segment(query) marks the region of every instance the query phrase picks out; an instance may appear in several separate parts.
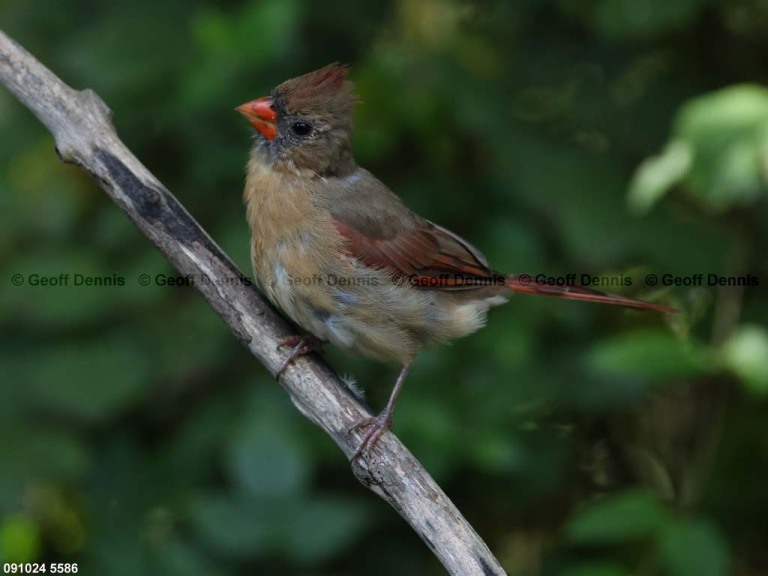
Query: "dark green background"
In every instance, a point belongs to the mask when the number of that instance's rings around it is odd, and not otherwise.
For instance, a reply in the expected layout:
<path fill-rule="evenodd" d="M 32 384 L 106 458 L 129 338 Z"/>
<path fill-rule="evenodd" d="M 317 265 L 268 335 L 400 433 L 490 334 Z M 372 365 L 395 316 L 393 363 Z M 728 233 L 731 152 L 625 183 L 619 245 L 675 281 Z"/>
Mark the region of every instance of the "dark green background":
<path fill-rule="evenodd" d="M 110 105 L 121 137 L 249 275 L 248 237 L 241 197 L 251 127 L 232 109 L 289 78 L 337 60 L 349 63 L 361 97 L 354 144 L 358 159 L 423 215 L 464 235 L 500 270 L 560 275 L 585 273 L 632 279 L 624 294 L 673 304 L 683 311 L 675 317 L 521 296 L 491 314 L 487 330 L 417 358 L 395 416 L 396 432 L 448 492 L 511 574 L 572 576 L 768 574 L 768 334 L 767 185 L 768 173 L 768 4 L 762 0 L 356 1 L 271 0 L 244 2 L 0 0 L 0 26 L 74 88 L 92 88 Z M 340 450 L 294 409 L 286 395 L 192 289 L 138 285 L 138 276 L 175 273 L 85 172 L 58 162 L 49 133 L 3 89 L 0 94 L 0 561 L 77 562 L 83 575 L 175 575 L 280 574 L 329 575 L 442 574 L 442 568 L 396 513 L 356 483 Z M 329 350 L 330 364 L 363 384 L 373 408 L 382 407 L 397 370 Z M 646 286 L 648 273 L 753 275 L 760 285 L 742 288 Z M 30 275 L 58 276 L 65 273 L 125 277 L 125 287 L 30 287 Z M 12 285 L 12 274 L 23 274 L 23 286 Z"/>

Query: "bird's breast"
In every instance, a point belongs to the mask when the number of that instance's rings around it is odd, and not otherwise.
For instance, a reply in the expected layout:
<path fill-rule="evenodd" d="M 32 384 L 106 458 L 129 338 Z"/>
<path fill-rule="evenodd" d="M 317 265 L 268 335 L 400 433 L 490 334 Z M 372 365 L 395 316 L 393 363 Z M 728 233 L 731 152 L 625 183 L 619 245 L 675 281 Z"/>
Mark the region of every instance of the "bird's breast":
<path fill-rule="evenodd" d="M 338 265 L 343 240 L 333 224 L 330 214 L 314 205 L 311 180 L 277 172 L 252 161 L 249 169 L 245 192 L 248 222 L 252 233 L 251 255 L 256 280 L 271 300 L 277 304 L 296 321 L 305 326 L 311 323 L 308 318 L 327 313 L 333 306 L 333 299 L 321 280 Z"/>

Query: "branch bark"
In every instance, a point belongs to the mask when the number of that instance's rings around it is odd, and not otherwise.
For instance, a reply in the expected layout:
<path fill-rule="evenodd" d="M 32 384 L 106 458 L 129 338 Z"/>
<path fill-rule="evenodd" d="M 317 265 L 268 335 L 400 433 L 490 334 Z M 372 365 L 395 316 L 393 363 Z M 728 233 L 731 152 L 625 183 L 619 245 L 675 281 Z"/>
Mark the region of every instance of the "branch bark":
<path fill-rule="evenodd" d="M 234 334 L 274 376 L 286 351 L 278 351 L 278 340 L 293 332 L 171 193 L 151 174 L 119 139 L 111 121 L 111 111 L 92 90 L 73 90 L 0 30 L 0 80 L 54 135 L 57 153 L 63 161 L 76 164 L 86 170 L 179 272 L 201 280 L 194 285 L 231 329 Z M 412 527 L 452 575 L 473 576 L 504 575 L 504 570 L 483 541 L 421 465 L 393 434 L 385 433 L 367 460 L 353 463 L 353 472 L 362 483 L 390 504 Z M 280 381 L 299 411 L 329 434 L 349 459 L 360 438 L 349 431 L 355 423 L 370 415 L 326 364 L 314 357 L 301 357 L 286 370 Z M 240 279 L 235 282 L 221 282 L 220 279 Z"/>

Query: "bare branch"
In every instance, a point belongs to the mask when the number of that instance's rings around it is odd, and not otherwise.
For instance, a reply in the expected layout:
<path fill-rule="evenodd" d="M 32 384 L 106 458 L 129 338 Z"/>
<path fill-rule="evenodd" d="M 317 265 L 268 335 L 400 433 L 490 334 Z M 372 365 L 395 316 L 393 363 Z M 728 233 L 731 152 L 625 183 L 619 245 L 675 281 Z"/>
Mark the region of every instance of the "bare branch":
<path fill-rule="evenodd" d="M 272 374 L 279 368 L 284 352 L 277 349 L 278 340 L 292 333 L 291 327 L 279 317 L 230 260 L 176 199 L 134 156 L 116 136 L 108 106 L 91 90 L 74 91 L 0 30 L 0 80 L 53 134 L 60 157 L 87 170 L 144 234 L 179 271 L 209 281 L 195 282 L 195 286 L 236 335 Z M 437 484 L 392 433 L 385 433 L 368 460 L 354 465 L 352 469 L 359 480 L 391 505 L 413 528 L 452 575 L 487 576 L 505 574 L 498 561 Z M 356 422 L 370 415 L 324 363 L 314 357 L 302 357 L 289 367 L 280 381 L 301 413 L 327 432 L 349 458 L 360 439 L 349 431 Z M 224 279 L 240 278 L 240 282 L 218 282 Z"/>

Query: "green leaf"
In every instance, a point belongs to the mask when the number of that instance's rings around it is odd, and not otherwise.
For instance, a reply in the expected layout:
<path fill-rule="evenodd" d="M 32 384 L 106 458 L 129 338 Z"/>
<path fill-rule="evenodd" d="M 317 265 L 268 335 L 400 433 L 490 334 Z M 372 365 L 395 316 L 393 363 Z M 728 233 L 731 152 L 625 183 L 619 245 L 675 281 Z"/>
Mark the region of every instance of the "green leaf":
<path fill-rule="evenodd" d="M 36 524 L 26 516 L 20 515 L 14 515 L 4 518 L 0 524 L 0 558 L 1 562 L 21 563 L 34 561 L 39 557 L 41 545 L 39 530 Z"/>
<path fill-rule="evenodd" d="M 566 536 L 571 542 L 579 544 L 594 544 L 601 545 L 622 543 L 652 536 L 664 522 L 665 510 L 652 493 L 643 491 L 630 491 L 612 495 L 591 504 L 577 514 L 565 527 Z"/>
<path fill-rule="evenodd" d="M 755 325 L 744 325 L 739 328 L 724 345 L 722 351 L 724 362 L 731 370 L 741 378 L 750 390 L 757 393 L 764 394 L 768 393 L 768 332 L 765 328 Z"/>
<path fill-rule="evenodd" d="M 667 527 L 663 532 L 660 544 L 662 558 L 669 576 L 726 576 L 728 572 L 728 554 L 724 540 L 710 524 L 699 520 L 680 520 Z"/>
<path fill-rule="evenodd" d="M 740 85 L 731 87 L 691 100 L 681 109 L 676 120 L 676 139 L 681 139 L 687 143 L 693 152 L 693 161 L 688 181 L 692 192 L 714 209 L 723 209 L 735 205 L 747 205 L 764 193 L 766 182 L 764 159 L 768 151 L 768 89 L 754 85 Z"/>
<path fill-rule="evenodd" d="M 601 342 L 590 351 L 587 361 L 592 369 L 609 376 L 634 377 L 657 380 L 686 377 L 706 372 L 714 363 L 708 356 L 706 349 L 701 348 L 691 341 L 683 342 L 667 331 L 659 330 L 647 330 L 633 332 Z"/>
<path fill-rule="evenodd" d="M 631 208 L 640 213 L 646 212 L 656 203 L 675 185 L 682 181 L 688 172 L 692 162 L 692 154 L 691 147 L 685 142 L 678 140 L 669 143 L 660 155 L 648 158 L 637 169 L 630 186 L 628 201 Z"/>
<path fill-rule="evenodd" d="M 744 84 L 729 87 L 691 100 L 685 104 L 676 120 L 676 131 L 682 137 L 703 148 L 708 145 L 716 149 L 721 148 L 722 144 L 732 142 L 754 133 L 768 122 L 768 88 L 756 85 Z"/>

